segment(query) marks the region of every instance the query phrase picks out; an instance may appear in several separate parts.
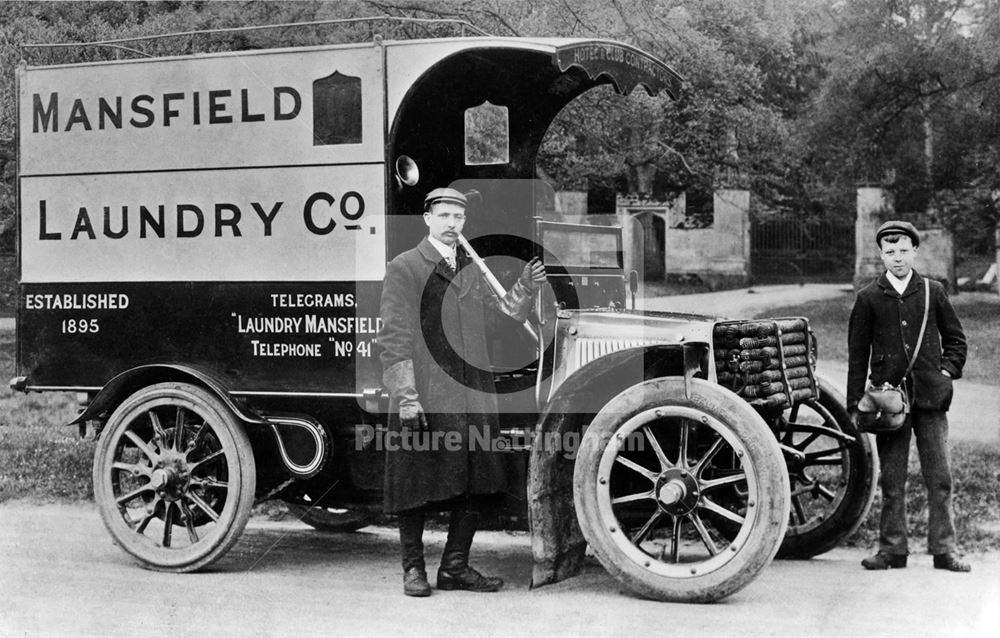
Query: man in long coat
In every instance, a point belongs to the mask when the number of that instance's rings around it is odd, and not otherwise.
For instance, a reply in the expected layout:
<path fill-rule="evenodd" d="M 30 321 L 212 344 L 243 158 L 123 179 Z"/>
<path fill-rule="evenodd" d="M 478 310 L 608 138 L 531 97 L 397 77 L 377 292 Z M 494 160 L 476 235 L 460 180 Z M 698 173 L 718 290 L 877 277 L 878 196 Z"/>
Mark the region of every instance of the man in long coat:
<path fill-rule="evenodd" d="M 861 562 L 866 569 L 905 568 L 908 556 L 905 491 L 911 435 L 915 433 L 923 477 L 928 493 L 928 552 L 934 555 L 933 567 L 958 572 L 970 571 L 969 564 L 955 557 L 956 545 L 952 512 L 947 413 L 953 394 L 952 381 L 960 378 L 968 350 L 962 327 L 942 285 L 916 273 L 912 266 L 921 239 L 915 227 L 906 221 L 888 221 L 876 231 L 876 240 L 886 272 L 858 293 L 849 321 L 849 364 L 846 400 L 853 419 L 857 418 L 859 401 L 864 396 L 869 365 L 871 385 L 903 384 L 911 401 L 911 413 L 901 429 L 876 435 L 881 467 L 882 505 L 879 552 Z M 910 374 L 903 378 L 918 340 L 924 315 L 925 286 L 931 286 L 925 333 Z"/>
<path fill-rule="evenodd" d="M 430 596 L 425 567 L 422 538 L 426 510 L 443 509 L 451 510 L 448 535 L 436 584 L 442 590 L 496 591 L 504 585 L 502 579 L 483 576 L 467 564 L 484 496 L 505 491 L 507 484 L 503 460 L 491 444 L 498 433 L 497 405 L 487 346 L 487 312 L 499 312 L 523 322 L 530 311 L 533 294 L 545 279 L 544 269 L 536 259 L 527 264 L 516 283 L 501 299 L 490 290 L 477 268 L 457 243 L 465 221 L 466 197 L 451 188 L 436 188 L 426 196 L 423 215 L 429 234 L 416 247 L 397 256 L 388 264 L 381 301 L 382 328 L 379 334 L 384 384 L 391 396 L 389 429 L 386 435 L 385 511 L 398 514 L 405 595 Z"/>

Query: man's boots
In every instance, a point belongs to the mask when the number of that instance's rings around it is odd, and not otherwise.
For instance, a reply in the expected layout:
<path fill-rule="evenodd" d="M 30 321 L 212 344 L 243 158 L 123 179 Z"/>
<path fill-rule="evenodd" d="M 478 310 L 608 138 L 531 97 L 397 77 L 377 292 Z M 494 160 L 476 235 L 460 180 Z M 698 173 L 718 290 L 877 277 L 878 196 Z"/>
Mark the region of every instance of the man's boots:
<path fill-rule="evenodd" d="M 401 511 L 398 516 L 398 520 L 404 577 L 403 576 L 404 594 L 408 596 L 422 597 L 431 596 L 431 589 L 427 579 L 424 559 L 422 537 L 424 526 L 424 512 L 420 509 Z"/>
<path fill-rule="evenodd" d="M 451 511 L 448 535 L 437 576 L 437 588 L 441 590 L 464 590 L 478 592 L 496 592 L 504 585 L 502 578 L 484 576 L 468 565 L 469 554 L 478 523 L 479 513 L 462 508 Z"/>

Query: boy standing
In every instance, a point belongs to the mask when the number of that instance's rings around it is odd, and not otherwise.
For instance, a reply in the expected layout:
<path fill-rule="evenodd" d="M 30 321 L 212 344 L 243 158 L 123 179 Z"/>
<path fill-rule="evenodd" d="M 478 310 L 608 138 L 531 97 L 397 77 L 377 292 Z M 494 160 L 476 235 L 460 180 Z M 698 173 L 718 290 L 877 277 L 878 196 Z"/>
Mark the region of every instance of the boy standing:
<path fill-rule="evenodd" d="M 878 553 L 861 561 L 866 570 L 905 568 L 908 556 L 905 493 L 911 434 L 915 434 L 923 477 L 928 493 L 928 552 L 934 555 L 933 567 L 957 572 L 970 572 L 971 566 L 955 556 L 955 535 L 952 511 L 947 412 L 953 396 L 952 380 L 960 378 L 968 350 L 962 326 L 941 284 L 916 274 L 912 266 L 921 240 L 915 226 L 905 221 L 886 221 L 875 234 L 886 272 L 858 293 L 849 322 L 849 362 L 846 405 L 855 421 L 869 368 L 871 384 L 878 386 L 885 382 L 904 385 L 911 402 L 911 412 L 905 424 L 897 430 L 876 435 L 881 468 L 882 505 Z M 930 286 L 926 330 L 910 374 L 905 374 L 918 340 L 925 310 L 925 286 Z"/>

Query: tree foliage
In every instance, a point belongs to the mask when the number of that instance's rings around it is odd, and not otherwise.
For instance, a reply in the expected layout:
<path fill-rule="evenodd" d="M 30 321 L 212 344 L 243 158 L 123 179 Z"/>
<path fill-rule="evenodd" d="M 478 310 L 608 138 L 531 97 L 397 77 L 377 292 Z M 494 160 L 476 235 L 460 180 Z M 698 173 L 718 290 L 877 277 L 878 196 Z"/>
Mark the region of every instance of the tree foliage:
<path fill-rule="evenodd" d="M 13 199 L 14 69 L 23 57 L 36 64 L 315 44 L 371 38 L 376 31 L 391 39 L 456 34 L 456 27 L 420 22 L 398 22 L 316 25 L 304 28 L 233 32 L 232 27 L 379 15 L 466 20 L 495 35 L 610 38 L 638 46 L 670 64 L 685 77 L 680 99 L 650 98 L 638 91 L 623 100 L 609 89 L 592 91 L 568 106 L 550 129 L 539 159 L 539 169 L 561 188 L 703 193 L 719 187 L 749 187 L 760 206 L 814 216 L 853 216 L 854 190 L 859 181 L 892 187 L 900 209 L 930 209 L 953 228 L 974 228 L 995 218 L 1000 178 L 1000 0 L 500 0 L 198 1 L 158 2 L 21 2 L 0 4 L 0 155 L 5 178 L 0 189 L 0 234 L 10 235 Z M 209 29 L 217 33 L 125 42 L 118 46 L 25 51 L 20 45 L 30 42 L 80 42 Z"/>
<path fill-rule="evenodd" d="M 818 48 L 827 60 L 825 75 L 810 109 L 801 118 L 809 130 L 805 139 L 811 151 L 803 153 L 826 181 L 850 182 L 860 180 L 888 186 L 895 191 L 898 210 L 940 210 L 937 193 L 948 190 L 1000 188 L 995 161 L 999 143 L 996 96 L 1000 86 L 997 22 L 999 5 L 992 0 L 895 0 L 842 3 L 828 13 L 829 25 Z"/>

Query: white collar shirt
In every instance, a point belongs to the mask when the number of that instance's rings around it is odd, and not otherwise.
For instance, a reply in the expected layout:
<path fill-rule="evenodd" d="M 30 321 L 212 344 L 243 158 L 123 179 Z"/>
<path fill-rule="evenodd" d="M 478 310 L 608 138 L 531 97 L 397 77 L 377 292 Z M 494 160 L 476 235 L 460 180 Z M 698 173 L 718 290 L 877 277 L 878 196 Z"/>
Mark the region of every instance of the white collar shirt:
<path fill-rule="evenodd" d="M 457 268 L 456 255 L 456 248 L 453 246 L 449 246 L 432 236 L 428 235 L 428 240 L 448 263 L 450 267 L 454 270 Z"/>
<path fill-rule="evenodd" d="M 886 271 L 887 278 L 889 282 L 898 293 L 902 295 L 906 289 L 913 275 L 913 270 L 911 269 L 905 278 L 901 279 L 897 277 L 890 271 Z"/>

